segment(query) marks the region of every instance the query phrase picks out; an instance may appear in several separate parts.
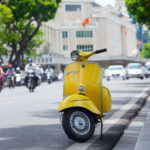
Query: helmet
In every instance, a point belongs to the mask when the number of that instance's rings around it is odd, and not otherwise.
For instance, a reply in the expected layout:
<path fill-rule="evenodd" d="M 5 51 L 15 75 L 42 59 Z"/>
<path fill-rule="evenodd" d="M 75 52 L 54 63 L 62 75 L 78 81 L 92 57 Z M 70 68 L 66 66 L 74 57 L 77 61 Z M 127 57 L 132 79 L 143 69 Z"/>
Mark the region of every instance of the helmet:
<path fill-rule="evenodd" d="M 12 64 L 9 64 L 9 68 L 12 68 L 13 67 Z"/>
<path fill-rule="evenodd" d="M 32 58 L 30 58 L 29 57 L 28 62 L 32 62 Z"/>

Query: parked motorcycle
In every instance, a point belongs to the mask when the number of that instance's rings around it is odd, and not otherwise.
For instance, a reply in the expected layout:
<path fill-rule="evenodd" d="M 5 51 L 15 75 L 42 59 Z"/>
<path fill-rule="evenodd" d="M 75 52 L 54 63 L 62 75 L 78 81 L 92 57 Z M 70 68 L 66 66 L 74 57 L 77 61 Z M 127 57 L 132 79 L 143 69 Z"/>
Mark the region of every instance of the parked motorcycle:
<path fill-rule="evenodd" d="M 103 134 L 103 122 L 102 118 L 104 117 L 104 113 L 109 112 L 110 112 L 111 108 L 111 97 L 108 89 L 107 88 L 102 86 L 102 68 L 97 64 L 93 62 L 86 62 L 90 56 L 100 53 L 104 52 L 107 50 L 105 49 L 101 49 L 103 50 L 98 50 L 94 52 L 84 52 L 80 50 L 76 50 L 71 53 L 71 57 L 73 61 L 77 61 L 75 62 L 70 64 L 66 67 L 64 77 L 65 75 L 64 86 L 64 99 L 60 104 L 58 110 L 59 112 L 63 112 L 62 117 L 62 125 L 64 130 L 68 137 L 74 140 L 79 142 L 83 142 L 91 138 L 92 137 L 95 130 L 95 124 L 100 123 L 101 123 L 101 138 Z"/>

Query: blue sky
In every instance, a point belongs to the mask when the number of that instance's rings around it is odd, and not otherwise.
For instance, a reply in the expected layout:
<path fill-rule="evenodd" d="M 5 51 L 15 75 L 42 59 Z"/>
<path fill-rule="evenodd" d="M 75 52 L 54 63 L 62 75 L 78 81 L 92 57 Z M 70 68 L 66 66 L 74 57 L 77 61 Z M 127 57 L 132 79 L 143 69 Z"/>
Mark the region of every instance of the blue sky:
<path fill-rule="evenodd" d="M 112 5 L 113 7 L 114 3 L 115 0 L 95 0 L 96 2 L 103 6 L 110 5 Z"/>

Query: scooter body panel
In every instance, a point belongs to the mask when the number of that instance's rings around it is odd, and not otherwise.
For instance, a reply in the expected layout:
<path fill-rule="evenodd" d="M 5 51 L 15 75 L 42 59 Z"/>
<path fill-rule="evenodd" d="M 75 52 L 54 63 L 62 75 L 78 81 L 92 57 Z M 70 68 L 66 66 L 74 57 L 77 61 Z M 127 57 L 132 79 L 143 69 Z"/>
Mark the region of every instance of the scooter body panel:
<path fill-rule="evenodd" d="M 76 95 L 72 95 L 65 98 L 60 104 L 58 110 L 60 112 L 64 111 L 69 108 L 69 109 L 72 108 L 77 107 L 81 107 L 97 115 L 101 116 L 102 114 L 100 112 L 91 100 L 86 96 L 78 94 L 74 94 Z"/>

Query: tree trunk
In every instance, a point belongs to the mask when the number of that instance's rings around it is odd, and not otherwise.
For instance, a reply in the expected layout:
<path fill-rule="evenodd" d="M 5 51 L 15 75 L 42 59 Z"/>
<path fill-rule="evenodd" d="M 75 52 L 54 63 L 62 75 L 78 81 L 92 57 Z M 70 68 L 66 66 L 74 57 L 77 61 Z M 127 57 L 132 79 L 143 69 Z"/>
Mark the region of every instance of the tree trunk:
<path fill-rule="evenodd" d="M 14 66 L 13 59 L 14 55 L 15 56 L 16 49 L 14 45 L 12 48 L 12 49 L 9 60 L 9 64 L 13 64 Z"/>
<path fill-rule="evenodd" d="M 10 56 L 9 63 L 13 64 L 14 66 L 14 64 L 19 65 L 21 57 L 24 53 L 24 52 L 27 47 L 29 43 L 39 30 L 40 26 L 41 26 L 41 22 L 38 22 L 37 27 L 36 28 L 28 38 L 25 37 L 19 44 L 20 45 L 18 50 L 17 48 L 17 44 L 14 44 L 12 47 L 12 51 Z M 13 60 L 14 55 L 15 57 Z"/>

